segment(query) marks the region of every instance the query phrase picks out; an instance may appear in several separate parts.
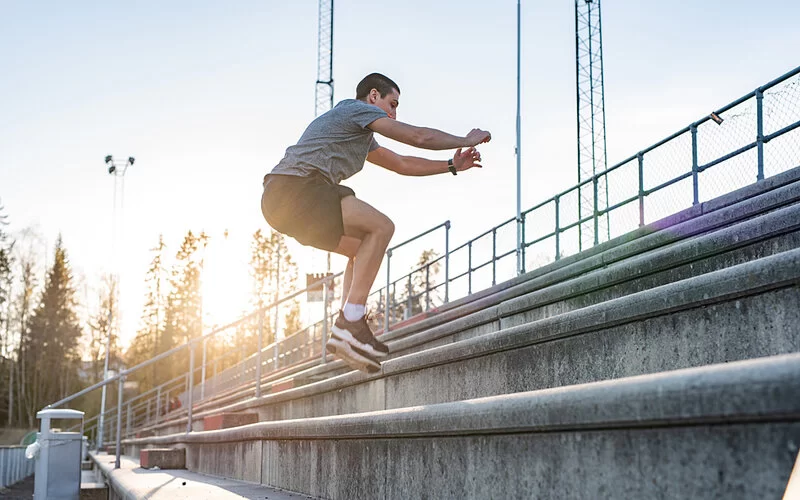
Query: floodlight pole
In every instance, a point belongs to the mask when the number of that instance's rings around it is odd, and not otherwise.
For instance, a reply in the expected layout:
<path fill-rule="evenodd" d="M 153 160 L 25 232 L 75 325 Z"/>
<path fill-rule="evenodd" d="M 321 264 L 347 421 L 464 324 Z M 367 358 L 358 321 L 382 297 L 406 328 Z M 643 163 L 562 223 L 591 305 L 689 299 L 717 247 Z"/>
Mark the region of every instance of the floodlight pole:
<path fill-rule="evenodd" d="M 117 204 L 116 200 L 117 190 L 116 177 L 122 177 L 122 190 L 124 191 L 124 176 L 128 168 L 134 164 L 135 160 L 133 157 L 129 157 L 124 164 L 121 164 L 110 155 L 106 155 L 105 161 L 109 175 L 115 176 L 112 218 L 112 227 L 116 222 L 116 214 Z M 107 329 L 106 350 L 104 363 L 103 380 L 107 380 L 108 376 L 109 361 L 113 314 L 113 308 L 116 303 L 113 299 L 113 297 L 109 297 L 109 308 L 107 322 Z M 98 424 L 98 430 L 96 446 L 98 450 L 103 445 L 106 398 L 106 384 L 102 388 L 101 405 Z M 118 277 L 115 277 L 112 294 L 118 293 L 119 283 Z M 112 259 L 114 254 L 116 234 L 112 229 Z M 121 199 L 124 200 L 124 192 L 121 195 Z"/>

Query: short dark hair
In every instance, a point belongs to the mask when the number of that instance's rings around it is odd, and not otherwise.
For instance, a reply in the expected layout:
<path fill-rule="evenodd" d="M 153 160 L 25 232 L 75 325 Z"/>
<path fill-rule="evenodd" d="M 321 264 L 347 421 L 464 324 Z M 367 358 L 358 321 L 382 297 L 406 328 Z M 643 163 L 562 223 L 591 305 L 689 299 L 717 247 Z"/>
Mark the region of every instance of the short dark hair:
<path fill-rule="evenodd" d="M 382 98 L 395 89 L 399 94 L 400 92 L 399 86 L 391 79 L 379 73 L 371 73 L 359 82 L 356 88 L 356 99 L 363 100 L 365 99 L 372 89 L 376 89 Z"/>

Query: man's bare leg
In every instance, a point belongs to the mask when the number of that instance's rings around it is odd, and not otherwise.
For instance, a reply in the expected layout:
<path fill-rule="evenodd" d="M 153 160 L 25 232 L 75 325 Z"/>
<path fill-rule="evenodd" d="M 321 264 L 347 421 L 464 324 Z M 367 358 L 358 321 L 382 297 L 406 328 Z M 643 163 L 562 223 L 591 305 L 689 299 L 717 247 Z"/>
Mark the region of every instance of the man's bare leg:
<path fill-rule="evenodd" d="M 347 196 L 341 200 L 342 212 L 344 227 L 344 234 L 335 252 L 343 254 L 351 258 L 348 267 L 352 261 L 352 275 L 349 288 L 345 297 L 345 301 L 354 304 L 365 305 L 367 297 L 376 277 L 386 250 L 394 232 L 394 225 L 390 219 L 366 203 L 352 196 Z M 347 268 L 344 281 L 346 286 L 348 282 Z"/>
<path fill-rule="evenodd" d="M 354 258 L 349 257 L 343 276 L 342 293 L 341 300 L 342 298 L 342 308 L 349 294 L 352 283 L 353 274 Z"/>

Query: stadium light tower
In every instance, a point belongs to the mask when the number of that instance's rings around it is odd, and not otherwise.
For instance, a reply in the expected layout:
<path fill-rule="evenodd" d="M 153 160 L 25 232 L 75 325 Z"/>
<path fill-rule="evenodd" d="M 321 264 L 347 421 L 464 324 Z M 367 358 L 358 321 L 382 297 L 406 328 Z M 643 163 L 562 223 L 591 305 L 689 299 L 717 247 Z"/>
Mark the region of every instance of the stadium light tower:
<path fill-rule="evenodd" d="M 124 163 L 113 158 L 111 154 L 105 157 L 108 174 L 114 176 L 114 196 L 112 218 L 112 245 L 111 256 L 112 260 L 116 249 L 116 233 L 115 229 L 116 223 L 117 199 L 117 179 L 121 177 L 120 202 L 120 212 L 122 212 L 122 207 L 124 200 L 124 176 L 128 168 L 132 166 L 135 162 L 135 157 L 128 157 Z M 109 297 L 109 308 L 107 322 L 107 334 L 103 376 L 103 381 L 107 380 L 108 376 L 111 338 L 113 315 L 113 308 L 114 304 L 118 304 L 118 300 L 114 301 L 114 297 Z M 104 435 L 104 417 L 106 402 L 106 394 L 107 390 L 106 385 L 103 385 L 102 390 L 100 415 L 98 425 L 97 441 L 96 445 L 98 448 L 102 446 Z M 111 294 L 119 295 L 119 278 L 116 272 L 114 281 L 115 285 L 111 290 Z"/>
<path fill-rule="evenodd" d="M 578 181 L 582 182 L 607 169 L 602 43 L 601 12 L 600 0 L 575 0 L 577 113 Z M 607 180 L 605 176 L 580 188 L 578 203 L 579 219 L 592 218 L 579 226 L 579 248 L 583 250 L 585 242 L 593 235 L 592 245 L 599 244 L 601 234 L 606 238 L 610 238 L 608 215 L 600 217 L 597 212 L 608 206 L 608 191 Z"/>

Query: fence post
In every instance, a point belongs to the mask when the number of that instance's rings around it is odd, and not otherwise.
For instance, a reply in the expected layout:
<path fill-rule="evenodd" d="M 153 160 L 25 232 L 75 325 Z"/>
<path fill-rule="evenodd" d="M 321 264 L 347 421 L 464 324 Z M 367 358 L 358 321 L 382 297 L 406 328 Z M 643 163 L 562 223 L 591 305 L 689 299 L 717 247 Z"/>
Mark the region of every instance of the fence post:
<path fill-rule="evenodd" d="M 473 243 L 471 239 L 468 244 L 468 294 L 472 294 L 472 270 L 473 272 L 472 265 L 472 245 Z"/>
<path fill-rule="evenodd" d="M 446 234 L 445 235 L 445 303 L 449 303 L 449 261 L 450 257 L 449 253 L 449 234 L 451 225 L 449 219 L 445 223 Z"/>
<path fill-rule="evenodd" d="M 116 438 L 115 440 L 116 446 L 115 469 L 120 469 L 121 441 L 122 413 L 123 399 L 124 377 L 120 377 L 118 380 L 118 393 L 117 416 Z"/>
<path fill-rule="evenodd" d="M 321 355 L 323 364 L 327 362 L 326 354 L 327 352 L 326 346 L 329 333 L 328 332 L 328 318 L 329 312 L 328 308 L 329 304 L 329 290 L 330 280 L 327 278 L 323 285 L 323 301 L 324 305 L 323 310 L 323 329 L 321 342 L 322 344 Z"/>
<path fill-rule="evenodd" d="M 593 187 L 593 213 L 594 235 L 594 244 L 595 246 L 599 244 L 599 233 L 598 200 L 598 190 L 599 178 L 597 174 L 595 174 L 592 179 Z"/>
<path fill-rule="evenodd" d="M 555 259 L 557 262 L 560 258 L 560 198 L 561 197 L 557 196 L 554 198 L 555 202 L 555 236 L 556 252 Z"/>
<path fill-rule="evenodd" d="M 496 285 L 496 232 L 497 228 L 496 227 L 492 229 L 492 286 Z"/>
<path fill-rule="evenodd" d="M 756 90 L 757 112 L 757 155 L 758 167 L 757 180 L 759 181 L 764 179 L 764 154 L 763 117 L 763 93 L 760 88 Z"/>
<path fill-rule="evenodd" d="M 697 205 L 699 203 L 698 166 L 697 132 L 697 128 L 696 124 L 692 124 L 690 128 L 691 132 L 692 146 L 692 171 L 693 193 L 693 205 Z"/>
<path fill-rule="evenodd" d="M 200 400 L 203 400 L 205 397 L 205 389 L 206 373 L 207 351 L 207 338 L 204 338 L 203 341 L 202 362 L 201 369 L 201 379 L 200 396 Z"/>
<path fill-rule="evenodd" d="M 526 246 L 525 242 L 526 238 L 525 224 L 526 220 L 526 216 L 525 212 L 520 213 L 521 223 L 521 254 L 520 271 L 523 275 L 526 271 Z"/>
<path fill-rule="evenodd" d="M 638 163 L 638 171 L 639 191 L 638 195 L 639 201 L 639 226 L 641 227 L 645 225 L 644 218 L 644 190 L 643 167 L 643 153 L 639 152 L 637 155 Z"/>
<path fill-rule="evenodd" d="M 189 345 L 190 359 L 190 363 L 187 382 L 188 386 L 187 395 L 187 409 L 188 413 L 187 420 L 187 434 L 192 431 L 193 394 L 193 388 L 194 390 L 193 382 L 194 366 L 195 362 L 194 357 L 194 342 L 190 341 Z"/>
<path fill-rule="evenodd" d="M 430 264 L 429 264 L 427 265 L 426 266 L 426 312 L 430 310 Z"/>
<path fill-rule="evenodd" d="M 131 407 L 131 403 L 130 401 L 127 405 L 126 418 L 126 429 L 124 435 L 126 437 L 130 435 L 131 426 L 132 422 L 132 417 L 131 413 L 132 409 Z"/>
<path fill-rule="evenodd" d="M 156 416 L 155 420 L 156 424 L 159 422 L 161 411 L 161 391 L 162 385 L 157 386 L 156 410 Z"/>
<path fill-rule="evenodd" d="M 384 316 L 384 334 L 389 331 L 390 297 L 390 263 L 392 252 L 389 248 L 386 253 L 387 258 L 386 273 L 386 294 Z"/>
<path fill-rule="evenodd" d="M 259 311 L 258 334 L 257 351 L 255 359 L 256 363 L 255 376 L 256 391 L 255 394 L 256 398 L 261 398 L 261 381 L 262 359 L 263 340 L 264 318 L 263 311 Z"/>

